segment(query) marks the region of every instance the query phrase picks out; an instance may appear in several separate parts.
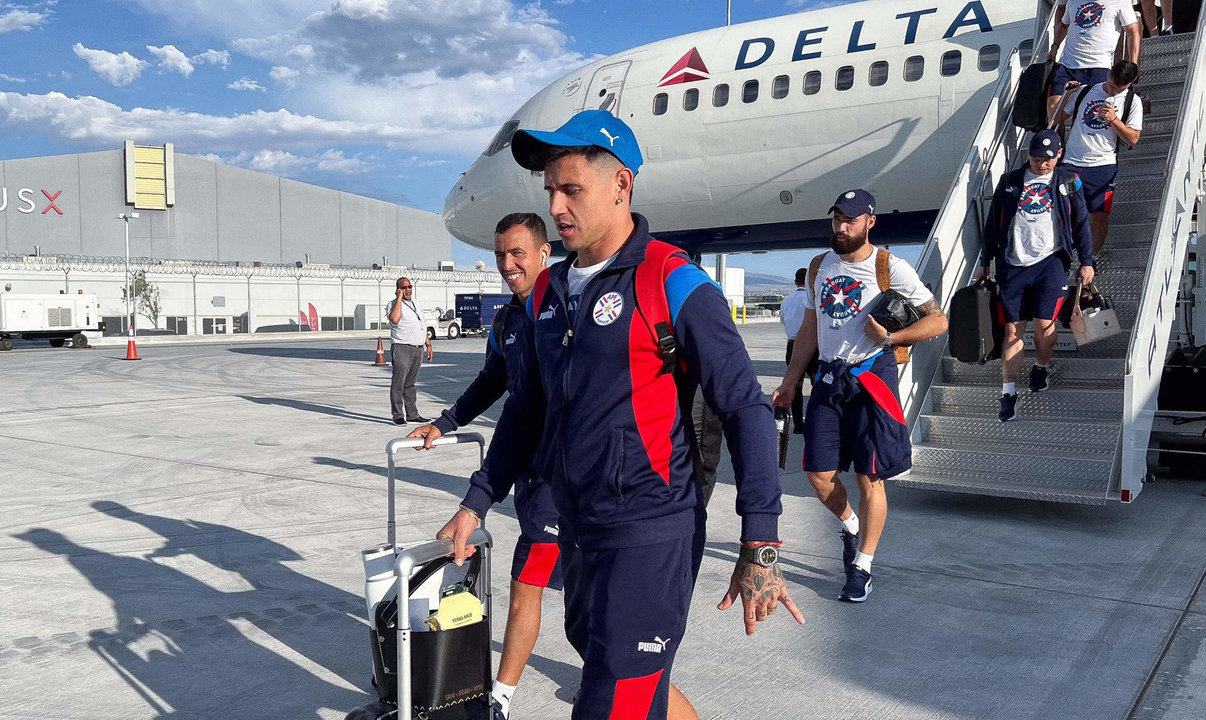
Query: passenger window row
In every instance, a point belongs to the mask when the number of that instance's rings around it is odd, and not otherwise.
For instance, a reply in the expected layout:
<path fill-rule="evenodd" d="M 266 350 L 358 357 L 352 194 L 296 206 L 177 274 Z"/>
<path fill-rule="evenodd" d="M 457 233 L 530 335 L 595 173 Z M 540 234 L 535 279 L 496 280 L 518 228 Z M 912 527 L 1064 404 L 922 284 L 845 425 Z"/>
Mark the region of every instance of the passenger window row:
<path fill-rule="evenodd" d="M 1001 50 L 997 44 L 982 46 L 977 53 L 977 69 L 981 72 L 992 72 L 999 68 L 1001 60 Z M 950 77 L 958 74 L 962 68 L 962 50 L 951 50 L 941 56 L 939 70 L 941 76 Z M 889 79 L 890 70 L 888 61 L 876 61 L 869 65 L 867 79 L 868 86 L 877 87 L 885 85 Z M 925 58 L 919 55 L 906 58 L 903 68 L 903 81 L 916 82 L 924 76 Z M 849 90 L 854 86 L 856 72 L 853 65 L 839 67 L 834 76 L 834 88 L 839 91 Z M 802 89 L 804 95 L 814 95 L 820 92 L 822 87 L 822 71 L 813 70 L 803 76 Z M 787 98 L 791 83 L 789 75 L 779 75 L 772 80 L 771 97 L 776 100 Z M 760 85 L 757 79 L 746 80 L 741 87 L 741 101 L 746 104 L 758 101 Z M 731 98 L 729 84 L 715 85 L 712 91 L 712 107 L 725 107 Z M 689 112 L 699 108 L 699 88 L 690 88 L 683 93 L 683 110 Z M 663 115 L 669 110 L 669 93 L 657 93 L 653 101 L 653 115 Z M 1033 51 L 1033 41 L 1027 40 L 1019 45 L 1023 66 L 1028 64 Z"/>

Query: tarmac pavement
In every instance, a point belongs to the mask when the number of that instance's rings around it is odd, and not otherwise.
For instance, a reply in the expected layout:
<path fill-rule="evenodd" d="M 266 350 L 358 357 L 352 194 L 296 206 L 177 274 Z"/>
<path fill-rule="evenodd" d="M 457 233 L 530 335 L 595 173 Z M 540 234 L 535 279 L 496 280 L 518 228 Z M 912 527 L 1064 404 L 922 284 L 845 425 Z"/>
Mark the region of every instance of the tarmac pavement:
<path fill-rule="evenodd" d="M 0 355 L 0 584 L 5 599 L 0 644 L 0 718 L 335 718 L 372 699 L 360 551 L 385 540 L 385 444 L 405 433 L 388 420 L 389 368 L 373 367 L 373 339 L 263 340 L 237 344 L 165 345 L 139 350 L 144 360 L 126 363 L 122 346 L 84 351 L 36 350 Z M 1153 483 L 1132 505 L 1076 506 L 889 488 L 890 519 L 874 565 L 874 593 L 865 605 L 842 604 L 839 525 L 813 497 L 799 465 L 799 436 L 795 436 L 784 475 L 783 565 L 793 596 L 809 621 L 798 628 L 783 611 L 746 638 L 738 609 L 717 612 L 736 553 L 735 489 L 727 454 L 710 508 L 709 541 L 673 678 L 704 718 L 1128 718 L 1176 720 L 1206 717 L 1206 603 L 1199 592 L 1206 569 L 1206 482 L 1176 480 Z M 430 538 L 455 509 L 477 454 L 456 447 L 404 456 L 398 535 L 404 542 Z M 561 594 L 549 591 L 544 600 L 544 630 L 513 704 L 512 718 L 567 718 L 578 681 L 578 660 L 561 633 Z M 419 373 L 420 410 L 432 418 L 453 400 L 481 367 L 483 340 L 436 341 L 436 358 Z M 782 369 L 783 336 L 776 323 L 741 328 L 765 388 L 772 390 Z M 495 608 L 506 608 L 511 548 L 518 531 L 510 499 L 487 518 L 498 545 L 493 581 Z M 501 403 L 470 429 L 490 434 Z M 503 631 L 502 611 L 493 629 L 496 664 Z"/>

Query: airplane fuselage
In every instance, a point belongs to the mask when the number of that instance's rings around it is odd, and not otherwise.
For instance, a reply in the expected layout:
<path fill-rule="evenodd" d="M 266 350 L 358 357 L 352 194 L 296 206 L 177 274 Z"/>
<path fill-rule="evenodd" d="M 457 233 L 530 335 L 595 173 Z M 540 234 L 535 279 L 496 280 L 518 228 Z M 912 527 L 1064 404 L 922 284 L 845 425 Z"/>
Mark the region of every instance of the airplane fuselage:
<path fill-rule="evenodd" d="M 769 250 L 825 245 L 828 237 L 827 211 L 836 195 L 853 187 L 865 187 L 879 202 L 877 238 L 886 241 L 922 239 L 974 131 L 1003 64 L 1016 47 L 1028 44 L 1034 33 L 1034 5 L 997 0 L 943 0 L 908 5 L 897 0 L 871 0 L 690 34 L 646 45 L 599 60 L 556 81 L 524 104 L 448 194 L 444 219 L 452 235 L 477 246 L 491 247 L 494 223 L 507 212 L 534 211 L 548 215 L 542 179 L 517 166 L 508 147 L 515 128 L 554 129 L 582 109 L 609 109 L 634 129 L 646 159 L 635 184 L 634 210 L 645 214 L 658 237 L 698 251 Z"/>

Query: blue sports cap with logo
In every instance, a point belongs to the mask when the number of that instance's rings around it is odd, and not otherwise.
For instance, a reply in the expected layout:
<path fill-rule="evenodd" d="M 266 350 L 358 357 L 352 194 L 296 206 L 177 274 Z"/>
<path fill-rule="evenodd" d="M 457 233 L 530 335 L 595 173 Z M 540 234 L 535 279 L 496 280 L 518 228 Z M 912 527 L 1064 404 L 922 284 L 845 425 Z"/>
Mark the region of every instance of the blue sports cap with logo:
<path fill-rule="evenodd" d="M 636 174 L 643 162 L 639 145 L 631 129 L 621 120 L 608 112 L 600 110 L 586 110 L 578 113 L 555 131 L 517 130 L 511 142 L 512 153 L 518 164 L 528 170 L 543 171 L 543 158 L 551 147 L 584 147 L 595 146 L 607 151 Z"/>
<path fill-rule="evenodd" d="M 831 215 L 835 209 L 840 210 L 843 214 L 852 219 L 865 214 L 874 215 L 876 202 L 871 193 L 862 189 L 854 189 L 841 194 L 828 211 Z"/>
<path fill-rule="evenodd" d="M 1047 158 L 1055 158 L 1058 154 L 1061 148 L 1061 140 L 1059 135 L 1054 129 L 1046 129 L 1035 134 L 1030 143 L 1028 153 L 1030 157 Z"/>

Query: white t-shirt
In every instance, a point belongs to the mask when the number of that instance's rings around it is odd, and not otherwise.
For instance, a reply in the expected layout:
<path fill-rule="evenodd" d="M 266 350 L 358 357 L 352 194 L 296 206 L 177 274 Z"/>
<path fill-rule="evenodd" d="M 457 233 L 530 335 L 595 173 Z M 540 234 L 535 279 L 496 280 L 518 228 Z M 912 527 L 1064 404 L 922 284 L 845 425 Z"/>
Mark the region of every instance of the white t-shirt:
<path fill-rule="evenodd" d="M 407 301 L 403 300 L 401 316 L 398 323 L 390 323 L 390 331 L 391 343 L 397 343 L 415 346 L 423 346 L 426 342 L 426 330 L 427 324 L 424 319 L 424 312 L 421 306 L 415 300 Z M 395 300 L 391 300 L 385 307 L 387 318 L 394 308 Z"/>
<path fill-rule="evenodd" d="M 865 260 L 855 263 L 846 263 L 834 252 L 827 253 L 818 270 L 814 285 L 805 290 L 805 308 L 817 310 L 818 349 L 822 360 L 827 361 L 839 358 L 851 364 L 860 363 L 880 351 L 882 347 L 864 334 L 867 316 L 863 310 L 869 307 L 880 293 L 876 272 L 876 250 L 874 246 Z M 891 256 L 889 263 L 890 287 L 900 293 L 915 307 L 933 299 L 933 295 L 922 283 L 915 270 L 904 260 Z"/>
<path fill-rule="evenodd" d="M 1098 117 L 1097 110 L 1107 105 L 1113 106 L 1122 123 L 1134 130 L 1142 130 L 1143 118 L 1142 101 L 1136 94 L 1126 118 L 1122 117 L 1128 90 L 1112 96 L 1107 94 L 1102 83 L 1089 89 L 1080 105 L 1078 112 L 1079 117 L 1072 118 L 1072 124 L 1067 143 L 1065 163 L 1085 167 L 1095 167 L 1116 164 L 1118 136 L 1115 127 L 1108 126 Z M 1075 111 L 1076 96 L 1069 99 L 1068 112 Z M 1076 95 L 1082 92 L 1077 88 Z"/>
<path fill-rule="evenodd" d="M 1113 65 L 1113 56 L 1124 27 L 1137 23 L 1138 19 L 1129 0 L 1068 0 L 1061 20 L 1068 25 L 1068 32 L 1059 62 L 1069 69 L 1108 68 Z"/>
<path fill-rule="evenodd" d="M 1007 259 L 1010 265 L 1021 267 L 1034 265 L 1052 255 L 1056 249 L 1056 236 L 1054 222 L 1053 204 L 1055 190 L 1051 184 L 1053 173 L 1037 176 L 1027 169 L 1024 174 L 1023 184 L 1011 233 L 1011 244 Z"/>
<path fill-rule="evenodd" d="M 613 262 L 615 254 L 607 259 L 594 265 L 581 268 L 571 265 L 568 272 L 568 314 L 572 321 L 582 293 L 590 279 L 605 269 Z"/>
<path fill-rule="evenodd" d="M 787 339 L 794 340 L 799 332 L 805 312 L 806 292 L 805 288 L 800 287 L 794 292 L 783 299 L 780 309 L 780 317 Z"/>

